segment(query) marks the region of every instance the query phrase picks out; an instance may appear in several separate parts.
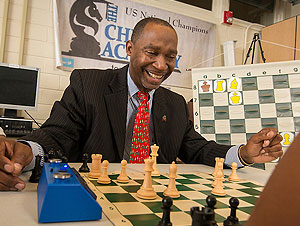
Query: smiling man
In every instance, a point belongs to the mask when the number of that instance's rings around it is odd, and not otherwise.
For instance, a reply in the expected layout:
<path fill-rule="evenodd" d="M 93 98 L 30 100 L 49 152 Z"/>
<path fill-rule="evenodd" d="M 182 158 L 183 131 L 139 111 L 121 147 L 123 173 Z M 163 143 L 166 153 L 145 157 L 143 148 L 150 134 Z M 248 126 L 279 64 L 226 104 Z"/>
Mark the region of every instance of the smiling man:
<path fill-rule="evenodd" d="M 220 145 L 213 141 L 208 141 L 195 131 L 192 123 L 188 118 L 188 111 L 185 99 L 181 96 L 160 86 L 163 81 L 169 77 L 174 69 L 177 50 L 178 37 L 173 27 L 165 21 L 157 18 L 147 18 L 142 20 L 135 26 L 131 40 L 127 41 L 126 46 L 127 53 L 130 57 L 130 63 L 121 69 L 113 70 L 86 69 L 74 70 L 70 78 L 70 83 L 60 101 L 55 102 L 49 118 L 42 127 L 26 137 L 20 142 L 5 140 L 0 140 L 0 190 L 22 190 L 26 185 L 18 176 L 24 166 L 28 169 L 33 168 L 34 156 L 38 154 L 43 155 L 48 153 L 52 149 L 70 161 L 81 161 L 83 153 L 101 153 L 105 159 L 111 162 L 121 162 L 122 158 L 132 163 L 142 163 L 145 158 L 149 157 L 150 145 L 157 144 L 159 148 L 158 163 L 170 163 L 178 157 L 186 163 L 199 163 L 213 166 L 215 157 L 225 158 L 225 164 L 229 165 L 234 161 L 241 167 L 255 162 L 259 163 L 271 161 L 282 155 L 281 142 L 282 138 L 274 128 L 266 128 L 251 137 L 247 144 L 243 146 L 234 146 Z"/>

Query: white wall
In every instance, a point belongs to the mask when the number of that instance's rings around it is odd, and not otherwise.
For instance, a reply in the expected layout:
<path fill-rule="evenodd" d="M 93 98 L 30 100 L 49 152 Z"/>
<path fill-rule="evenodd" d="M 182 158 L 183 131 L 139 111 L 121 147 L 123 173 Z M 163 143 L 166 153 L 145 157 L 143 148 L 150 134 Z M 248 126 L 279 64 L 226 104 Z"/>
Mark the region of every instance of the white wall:
<path fill-rule="evenodd" d="M 22 40 L 20 40 L 21 34 L 22 15 L 24 0 L 9 0 L 9 7 L 3 63 L 19 64 L 41 68 L 40 87 L 38 102 L 38 111 L 29 111 L 36 120 L 42 123 L 48 117 L 53 103 L 61 98 L 63 91 L 69 83 L 69 72 L 62 71 L 55 68 L 52 11 L 52 0 L 28 0 L 28 9 L 26 23 L 24 50 L 22 54 L 23 58 L 23 62 L 19 63 L 19 48 Z M 249 48 L 249 43 L 244 47 L 244 41 L 251 42 L 254 33 L 260 31 L 263 26 L 235 19 L 231 25 L 222 24 L 223 12 L 229 9 L 229 0 L 213 0 L 213 11 L 201 9 L 171 0 L 133 0 L 133 1 L 164 9 L 213 23 L 217 25 L 216 51 L 215 55 L 219 56 L 214 59 L 215 66 L 220 66 L 224 65 L 222 44 L 226 41 L 233 40 L 237 40 L 236 59 L 236 64 L 242 64 L 244 60 L 244 56 Z M 176 87 L 171 87 L 171 89 L 183 94 L 187 101 L 192 97 L 192 91 L 187 89 L 183 89 Z M 0 0 L 0 36 L 3 41 L 2 31 L 3 11 L 5 0 Z M 22 115 L 28 118 L 23 112 Z"/>

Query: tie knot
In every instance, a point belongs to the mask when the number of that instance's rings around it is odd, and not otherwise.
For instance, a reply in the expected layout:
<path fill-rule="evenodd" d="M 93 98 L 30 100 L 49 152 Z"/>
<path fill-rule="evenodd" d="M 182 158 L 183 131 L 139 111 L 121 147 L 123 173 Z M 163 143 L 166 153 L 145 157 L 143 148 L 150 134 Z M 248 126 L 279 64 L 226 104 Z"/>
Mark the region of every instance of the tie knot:
<path fill-rule="evenodd" d="M 148 96 L 150 95 L 146 92 L 143 92 L 139 91 L 138 94 L 139 99 L 142 101 L 148 101 Z"/>

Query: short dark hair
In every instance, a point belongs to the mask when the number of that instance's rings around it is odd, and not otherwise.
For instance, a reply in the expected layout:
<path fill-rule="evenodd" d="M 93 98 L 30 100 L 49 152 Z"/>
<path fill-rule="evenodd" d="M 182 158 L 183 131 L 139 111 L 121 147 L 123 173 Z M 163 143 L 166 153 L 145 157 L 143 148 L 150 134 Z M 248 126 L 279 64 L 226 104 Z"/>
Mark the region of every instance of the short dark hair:
<path fill-rule="evenodd" d="M 144 29 L 147 24 L 152 23 L 168 27 L 174 30 L 175 34 L 176 33 L 175 29 L 166 21 L 162 19 L 159 18 L 149 17 L 141 20 L 136 24 L 133 30 L 132 37 L 131 35 L 131 40 L 134 44 L 135 43 L 137 39 L 138 40 L 143 32 Z"/>

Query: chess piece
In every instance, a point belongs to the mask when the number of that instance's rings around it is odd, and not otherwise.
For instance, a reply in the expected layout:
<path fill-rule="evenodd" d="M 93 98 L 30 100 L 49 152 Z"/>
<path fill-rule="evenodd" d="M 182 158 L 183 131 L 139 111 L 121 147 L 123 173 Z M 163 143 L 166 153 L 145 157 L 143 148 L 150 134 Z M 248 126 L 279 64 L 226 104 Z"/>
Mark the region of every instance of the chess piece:
<path fill-rule="evenodd" d="M 236 217 L 236 213 L 237 207 L 239 204 L 239 200 L 237 198 L 233 197 L 231 198 L 230 198 L 229 202 L 231 210 L 230 214 L 231 215 L 227 217 L 227 219 L 223 222 L 224 224 L 222 225 L 227 226 L 241 226 L 241 224 L 239 222 L 238 218 Z"/>
<path fill-rule="evenodd" d="M 201 87 L 204 93 L 205 92 L 209 92 L 210 84 L 207 84 L 207 81 L 204 81 L 202 86 Z"/>
<path fill-rule="evenodd" d="M 153 169 L 153 163 L 154 163 L 153 159 L 149 158 L 148 159 L 144 159 L 145 165 L 144 172 L 145 170 L 145 175 L 144 179 L 143 184 L 137 192 L 137 196 L 142 199 L 154 199 L 158 196 L 157 195 L 153 188 L 152 183 L 151 173 Z"/>
<path fill-rule="evenodd" d="M 92 178 L 99 178 L 101 174 L 101 163 L 102 155 L 100 154 L 92 154 L 92 165 L 90 173 L 89 172 L 89 177 Z"/>
<path fill-rule="evenodd" d="M 111 183 L 111 179 L 109 178 L 107 169 L 108 169 L 109 162 L 106 160 L 105 159 L 102 163 L 102 167 L 103 171 L 99 177 L 97 181 L 97 183 L 106 184 L 107 184 Z"/>
<path fill-rule="evenodd" d="M 129 181 L 129 179 L 126 173 L 127 162 L 126 160 L 122 160 L 121 163 L 121 172 L 119 176 L 117 178 L 117 182 L 122 183 L 128 183 Z"/>
<path fill-rule="evenodd" d="M 160 176 L 160 173 L 157 167 L 157 158 L 158 154 L 157 154 L 159 147 L 155 144 L 151 146 L 151 156 L 154 161 L 153 168 L 153 170 L 151 174 L 153 176 Z"/>
<path fill-rule="evenodd" d="M 222 173 L 220 170 L 217 173 L 216 177 L 215 181 L 216 179 L 216 184 L 214 188 L 212 189 L 211 193 L 218 196 L 225 196 L 226 194 L 225 189 L 224 191 L 224 187 Z"/>
<path fill-rule="evenodd" d="M 219 158 L 219 159 L 217 165 L 217 172 L 220 172 L 221 174 L 222 181 L 226 180 L 224 178 L 223 164 L 224 160 L 225 159 Z M 217 176 L 215 174 L 214 180 L 212 184 L 213 187 L 215 187 L 217 183 L 217 179 L 216 181 Z M 224 184 L 222 183 L 223 188 L 224 188 Z"/>
<path fill-rule="evenodd" d="M 177 167 L 174 161 L 173 161 L 169 168 L 169 182 L 168 186 L 163 193 L 164 196 L 170 196 L 172 198 L 176 198 L 180 197 L 180 193 L 178 191 L 176 187 L 176 182 L 175 180 L 177 171 Z"/>
<path fill-rule="evenodd" d="M 161 221 L 156 225 L 159 226 L 172 226 L 172 224 L 170 220 L 170 213 L 172 209 L 171 208 L 171 207 L 173 203 L 173 201 L 171 197 L 167 196 L 165 196 L 162 200 L 163 208 L 162 206 L 163 211 L 163 215 Z"/>
<path fill-rule="evenodd" d="M 199 207 L 192 207 L 190 211 L 190 212 L 192 219 L 192 226 L 217 226 L 215 219 L 214 207 L 216 203 L 216 198 L 213 196 L 208 196 L 206 199 L 208 206 L 202 207 L 201 212 Z"/>
<path fill-rule="evenodd" d="M 37 155 L 35 159 L 35 166 L 29 179 L 29 182 L 34 183 L 38 183 L 41 175 L 43 166 L 41 166 L 41 156 Z"/>
<path fill-rule="evenodd" d="M 224 178 L 224 172 L 223 168 L 224 164 L 224 158 L 220 158 L 219 161 L 220 162 L 218 166 L 218 170 L 219 168 L 222 173 L 222 177 Z"/>
<path fill-rule="evenodd" d="M 238 176 L 236 170 L 237 172 L 237 164 L 238 163 L 234 162 L 232 164 L 232 173 L 228 178 L 229 181 L 240 181 L 240 178 Z"/>
<path fill-rule="evenodd" d="M 215 167 L 213 172 L 212 175 L 215 176 L 218 169 L 218 162 L 220 158 L 219 157 L 215 157 Z"/>
<path fill-rule="evenodd" d="M 209 195 L 209 197 L 208 195 L 206 199 L 207 207 L 208 207 L 214 210 L 215 208 L 215 206 L 217 202 L 216 198 L 213 196 Z"/>
<path fill-rule="evenodd" d="M 83 156 L 82 160 L 83 162 L 82 166 L 79 168 L 79 172 L 90 172 L 90 170 L 87 163 L 89 158 L 88 154 L 86 153 L 84 153 Z"/>

